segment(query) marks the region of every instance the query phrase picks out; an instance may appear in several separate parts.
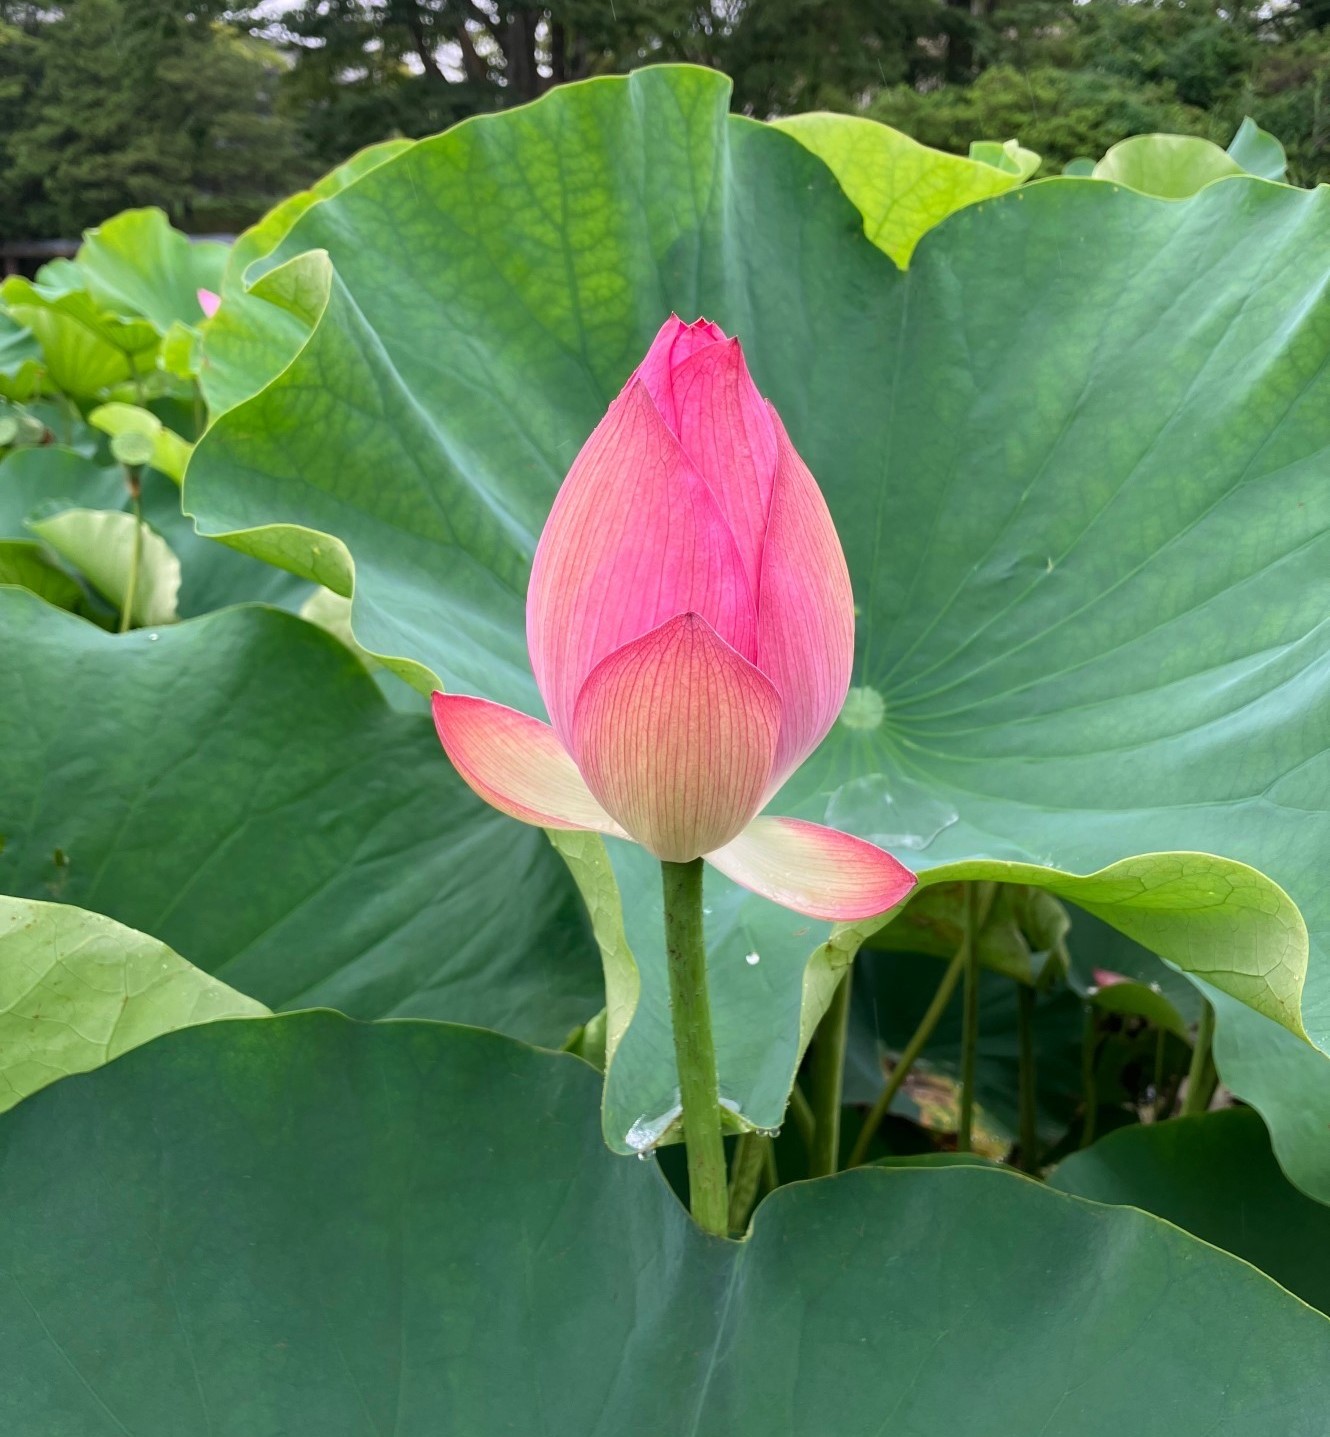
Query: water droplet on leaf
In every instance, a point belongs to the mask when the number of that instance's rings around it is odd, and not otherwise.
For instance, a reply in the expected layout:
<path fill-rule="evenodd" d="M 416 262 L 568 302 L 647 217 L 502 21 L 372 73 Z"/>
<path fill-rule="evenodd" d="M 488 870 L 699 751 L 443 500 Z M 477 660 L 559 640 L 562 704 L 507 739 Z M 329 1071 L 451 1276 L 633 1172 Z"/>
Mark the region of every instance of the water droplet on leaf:
<path fill-rule="evenodd" d="M 826 821 L 830 826 L 856 834 L 884 848 L 917 851 L 927 848 L 941 832 L 958 821 L 959 815 L 954 806 L 916 781 L 902 776 L 889 777 L 879 773 L 852 780 L 834 791 L 827 804 Z"/>
<path fill-rule="evenodd" d="M 634 1122 L 625 1136 L 625 1144 L 639 1156 L 644 1158 L 655 1147 L 670 1126 L 681 1114 L 681 1106 L 677 1102 L 663 1113 L 653 1117 L 644 1114 Z"/>

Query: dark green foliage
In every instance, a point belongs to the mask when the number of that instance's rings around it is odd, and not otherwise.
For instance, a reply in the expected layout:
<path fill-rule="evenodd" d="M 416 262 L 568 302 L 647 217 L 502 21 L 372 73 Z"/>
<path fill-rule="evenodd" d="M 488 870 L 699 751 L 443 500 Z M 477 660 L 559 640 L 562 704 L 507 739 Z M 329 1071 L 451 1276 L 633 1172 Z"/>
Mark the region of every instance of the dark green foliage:
<path fill-rule="evenodd" d="M 196 231 L 233 228 L 255 217 L 302 179 L 290 123 L 273 107 L 281 63 L 276 51 L 211 19 L 203 7 L 184 8 L 163 0 L 76 0 L 59 14 L 8 7 L 9 22 L 0 29 L 0 238 L 75 234 L 127 206 L 160 204 L 177 224 Z"/>
<path fill-rule="evenodd" d="M 1017 138 L 1043 156 L 1046 175 L 1078 156 L 1096 157 L 1128 135 L 1157 131 L 1199 135 L 1225 144 L 1247 113 L 1284 142 L 1292 181 L 1309 185 L 1330 174 L 1330 0 L 1305 0 L 1275 14 L 1251 7 L 1202 8 L 1176 0 L 1000 0 L 974 5 L 937 0 L 549 0 L 308 0 L 284 12 L 172 0 L 69 0 L 61 9 L 0 0 L 0 238 L 74 234 L 127 205 L 157 204 L 193 232 L 238 229 L 277 199 L 367 144 L 393 137 L 433 134 L 465 118 L 535 99 L 556 84 L 676 59 L 721 69 L 734 79 L 733 108 L 762 118 L 814 109 L 866 112 L 937 147 L 965 154 L 972 140 Z"/>
<path fill-rule="evenodd" d="M 972 138 L 1017 138 L 1044 158 L 1044 173 L 1058 173 L 1065 162 L 1078 156 L 1100 157 L 1110 146 L 1128 135 L 1158 131 L 1200 135 L 1220 141 L 1228 139 L 1225 126 L 1203 111 L 1180 103 L 1164 85 L 1136 85 L 1115 76 L 1089 71 L 1066 71 L 1043 65 L 1025 72 L 1004 64 L 985 71 L 971 86 L 950 86 L 924 93 L 908 87 L 895 87 L 882 93 L 869 108 L 872 116 L 938 148 L 964 154 Z"/>
<path fill-rule="evenodd" d="M 1310 185 L 1330 175 L 1326 100 L 1330 85 L 1330 37 L 1319 29 L 1314 6 L 1298 6 L 1274 19 L 1235 8 L 1222 11 L 1171 0 L 1140 4 L 1127 0 L 1090 0 L 1086 4 L 1018 6 L 996 9 L 980 50 L 987 67 L 971 82 L 930 87 L 900 84 L 882 89 L 866 103 L 869 114 L 938 147 L 964 153 L 972 139 L 1017 137 L 1044 157 L 1044 173 L 1058 173 L 1069 159 L 1101 156 L 1112 144 L 1133 134 L 1163 131 L 1199 135 L 1225 144 L 1247 113 L 1281 140 L 1288 151 L 1291 181 Z"/>

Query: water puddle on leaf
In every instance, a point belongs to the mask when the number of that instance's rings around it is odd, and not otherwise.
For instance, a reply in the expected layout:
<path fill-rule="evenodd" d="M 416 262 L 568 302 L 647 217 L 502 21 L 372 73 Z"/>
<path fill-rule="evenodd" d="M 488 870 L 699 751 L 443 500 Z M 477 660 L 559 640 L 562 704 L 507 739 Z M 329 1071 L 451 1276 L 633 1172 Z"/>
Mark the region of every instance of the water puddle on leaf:
<path fill-rule="evenodd" d="M 874 774 L 850 781 L 834 791 L 827 804 L 826 821 L 830 826 L 856 834 L 884 848 L 920 851 L 927 848 L 941 832 L 958 821 L 959 815 L 955 808 L 919 783 L 901 776 L 890 778 L 882 774 Z"/>
<path fill-rule="evenodd" d="M 641 1157 L 646 1157 L 658 1143 L 671 1124 L 682 1114 L 681 1104 L 675 1103 L 663 1113 L 653 1118 L 644 1114 L 633 1123 L 625 1136 L 625 1144 Z"/>

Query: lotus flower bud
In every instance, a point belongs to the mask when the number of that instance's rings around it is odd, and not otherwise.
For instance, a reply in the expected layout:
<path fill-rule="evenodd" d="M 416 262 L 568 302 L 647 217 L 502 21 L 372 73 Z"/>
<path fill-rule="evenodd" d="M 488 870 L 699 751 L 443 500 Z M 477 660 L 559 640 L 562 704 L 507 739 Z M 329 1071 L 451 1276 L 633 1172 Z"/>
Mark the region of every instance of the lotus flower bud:
<path fill-rule="evenodd" d="M 435 694 L 434 714 L 441 741 L 460 773 L 481 797 L 520 820 L 553 828 L 584 828 L 634 840 L 665 861 L 707 860 L 736 881 L 804 914 L 846 920 L 876 915 L 900 902 L 916 881 L 892 856 L 861 840 L 808 822 L 758 814 L 834 723 L 848 690 L 853 654 L 853 599 L 844 556 L 825 501 L 771 406 L 757 393 L 739 343 L 705 320 L 687 326 L 672 316 L 580 452 L 561 487 L 538 545 L 528 591 L 526 639 L 535 677 L 551 724 L 472 697 Z"/>

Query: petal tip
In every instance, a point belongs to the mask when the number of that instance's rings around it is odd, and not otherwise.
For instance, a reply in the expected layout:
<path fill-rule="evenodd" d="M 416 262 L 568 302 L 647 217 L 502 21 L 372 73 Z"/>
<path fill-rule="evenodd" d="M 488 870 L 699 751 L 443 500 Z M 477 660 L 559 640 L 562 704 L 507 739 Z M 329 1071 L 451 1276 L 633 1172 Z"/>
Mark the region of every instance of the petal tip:
<path fill-rule="evenodd" d="M 734 881 L 794 911 L 834 922 L 856 922 L 879 916 L 899 905 L 917 885 L 917 876 L 886 851 L 858 837 L 803 820 L 779 817 L 760 817 L 726 847 L 706 856 L 710 862 Z"/>

